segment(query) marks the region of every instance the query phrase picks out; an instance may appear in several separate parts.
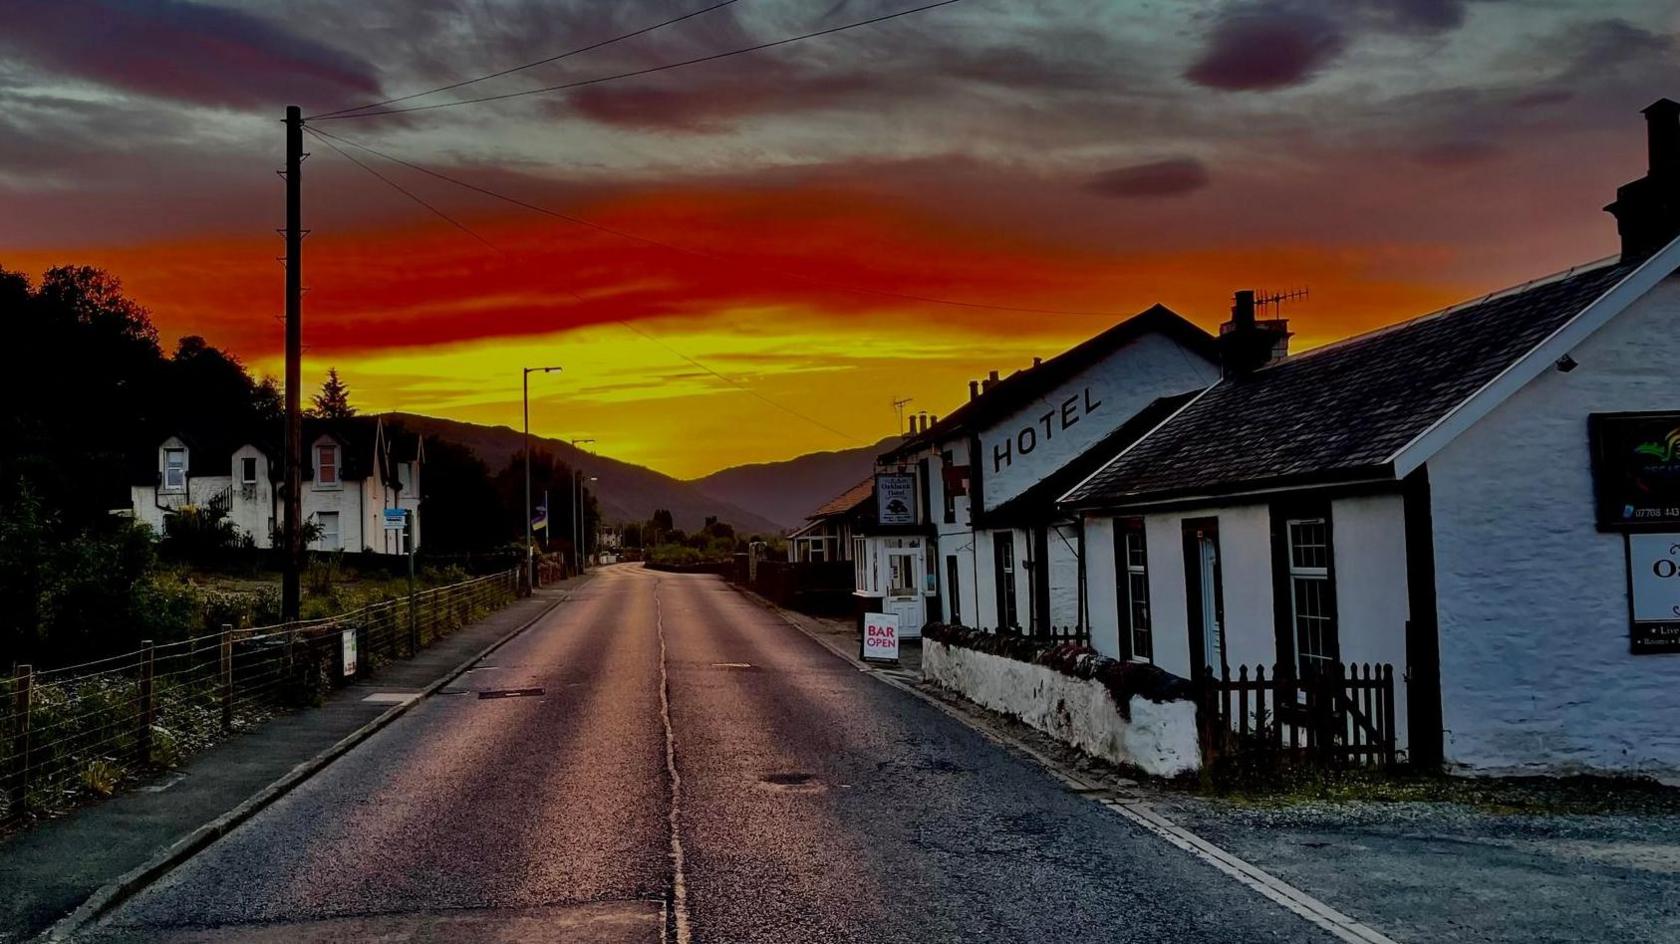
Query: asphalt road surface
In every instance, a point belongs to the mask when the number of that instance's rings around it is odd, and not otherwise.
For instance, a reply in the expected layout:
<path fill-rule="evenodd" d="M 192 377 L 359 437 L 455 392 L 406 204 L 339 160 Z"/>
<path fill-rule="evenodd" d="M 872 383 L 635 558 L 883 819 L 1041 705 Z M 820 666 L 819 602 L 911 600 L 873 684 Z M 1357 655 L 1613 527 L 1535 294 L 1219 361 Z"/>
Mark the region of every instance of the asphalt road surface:
<path fill-rule="evenodd" d="M 604 569 L 568 602 L 474 669 L 119 909 L 93 936 L 100 940 L 189 941 L 828 942 L 832 941 L 1199 942 L 1322 941 L 1325 933 L 1091 801 L 932 706 L 867 676 L 713 577 L 662 575 L 621 565 Z"/>

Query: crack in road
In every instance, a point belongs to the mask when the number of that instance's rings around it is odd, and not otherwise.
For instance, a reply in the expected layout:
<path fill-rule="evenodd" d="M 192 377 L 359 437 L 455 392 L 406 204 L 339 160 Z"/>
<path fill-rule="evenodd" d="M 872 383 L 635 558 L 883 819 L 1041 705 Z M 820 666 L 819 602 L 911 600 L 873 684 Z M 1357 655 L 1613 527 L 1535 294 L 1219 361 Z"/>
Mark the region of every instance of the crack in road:
<path fill-rule="evenodd" d="M 659 595 L 660 578 L 655 578 L 653 590 L 660 657 L 660 696 L 661 718 L 664 729 L 666 766 L 670 787 L 670 805 L 668 815 L 670 838 L 670 857 L 672 872 L 670 891 L 670 920 L 667 924 L 668 939 L 677 944 L 690 944 L 691 938 L 687 900 L 685 861 L 680 828 L 681 778 L 676 761 L 676 740 L 672 721 L 666 636 L 664 630 L 662 605 Z"/>

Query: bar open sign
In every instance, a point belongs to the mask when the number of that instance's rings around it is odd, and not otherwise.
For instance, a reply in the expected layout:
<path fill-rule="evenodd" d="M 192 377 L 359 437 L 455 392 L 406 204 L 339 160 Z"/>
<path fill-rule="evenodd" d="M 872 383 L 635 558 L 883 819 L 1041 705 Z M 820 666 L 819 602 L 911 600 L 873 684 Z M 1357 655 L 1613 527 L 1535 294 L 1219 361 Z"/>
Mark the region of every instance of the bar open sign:
<path fill-rule="evenodd" d="M 899 617 L 895 614 L 869 613 L 864 617 L 863 658 L 867 661 L 891 661 L 896 662 L 899 658 Z"/>

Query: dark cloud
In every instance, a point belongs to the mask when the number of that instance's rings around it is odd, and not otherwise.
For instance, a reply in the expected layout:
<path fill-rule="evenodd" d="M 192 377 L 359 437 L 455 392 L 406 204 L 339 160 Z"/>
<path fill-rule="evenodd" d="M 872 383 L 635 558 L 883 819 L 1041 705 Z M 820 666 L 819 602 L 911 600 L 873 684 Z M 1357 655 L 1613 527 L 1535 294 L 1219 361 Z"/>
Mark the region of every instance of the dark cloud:
<path fill-rule="evenodd" d="M 1465 23 L 1468 5 L 1467 0 L 1369 0 L 1364 4 L 1369 14 L 1380 19 L 1389 28 L 1422 32 L 1441 32 L 1458 28 Z"/>
<path fill-rule="evenodd" d="M 1135 199 L 1183 196 L 1206 187 L 1210 182 L 1210 175 L 1205 165 L 1194 158 L 1180 157 L 1121 167 L 1102 172 L 1089 179 L 1083 187 L 1087 191 L 1111 198 Z"/>
<path fill-rule="evenodd" d="M 14 0 L 6 5 L 6 28 L 0 35 L 0 48 L 55 73 L 147 95 L 209 105 L 274 107 L 293 102 L 337 105 L 345 99 L 374 94 L 379 90 L 372 67 L 362 60 L 244 12 L 181 0 Z"/>
<path fill-rule="evenodd" d="M 879 90 L 879 78 L 862 72 L 808 73 L 778 60 L 763 60 L 748 71 L 721 73 L 702 83 L 666 80 L 585 87 L 555 107 L 560 111 L 578 114 L 603 124 L 667 132 L 716 133 L 727 131 L 739 119 L 765 114 L 807 112 L 832 107 Z"/>
<path fill-rule="evenodd" d="M 1184 73 L 1190 81 L 1206 87 L 1230 91 L 1279 89 L 1307 82 L 1342 51 L 1346 44 L 1344 29 L 1338 19 L 1306 7 L 1274 2 L 1264 2 L 1229 8 L 1217 18 L 1201 54 Z"/>

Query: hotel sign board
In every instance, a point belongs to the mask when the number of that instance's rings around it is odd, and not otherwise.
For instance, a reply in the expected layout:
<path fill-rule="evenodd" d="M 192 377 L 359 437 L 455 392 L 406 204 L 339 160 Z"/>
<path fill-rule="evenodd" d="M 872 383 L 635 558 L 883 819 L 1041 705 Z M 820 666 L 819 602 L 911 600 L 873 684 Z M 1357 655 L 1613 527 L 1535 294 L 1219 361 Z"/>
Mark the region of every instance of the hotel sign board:
<path fill-rule="evenodd" d="M 1663 653 L 1680 653 L 1680 533 L 1641 533 L 1627 535 L 1631 621 L 1630 634 L 1630 651 L 1634 654 Z"/>
<path fill-rule="evenodd" d="M 1610 531 L 1680 531 L 1680 412 L 1592 413 L 1589 422 L 1598 528 Z"/>
<path fill-rule="evenodd" d="M 877 505 L 878 525 L 911 525 L 916 524 L 915 477 L 910 474 L 879 474 L 875 480 L 875 494 Z"/>

